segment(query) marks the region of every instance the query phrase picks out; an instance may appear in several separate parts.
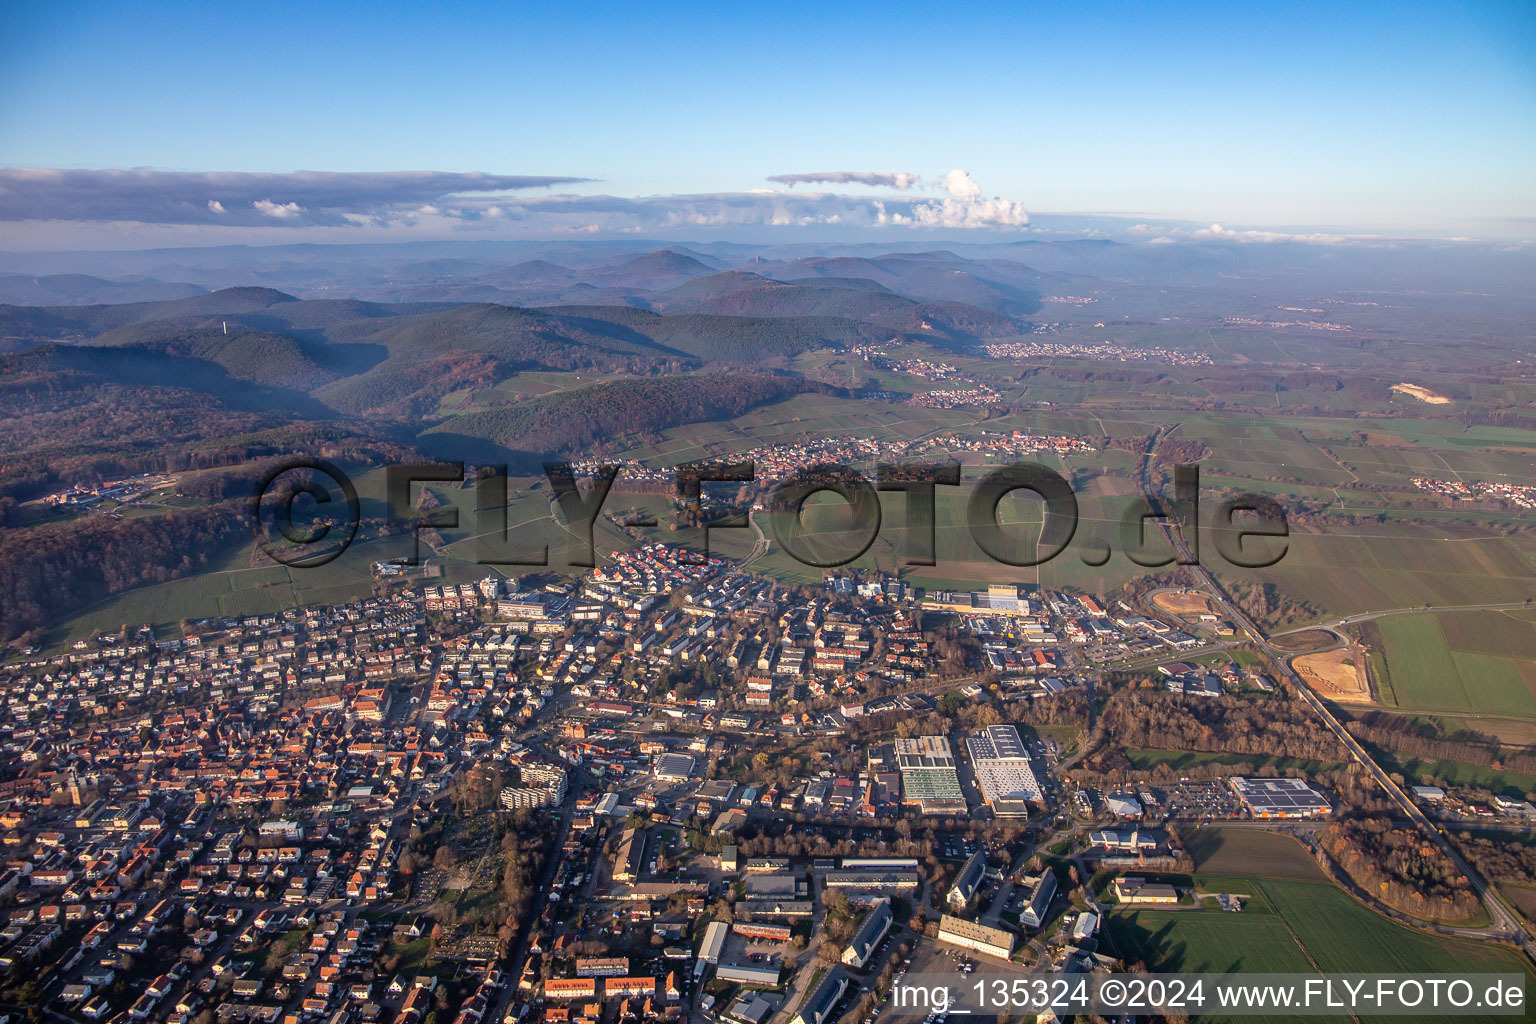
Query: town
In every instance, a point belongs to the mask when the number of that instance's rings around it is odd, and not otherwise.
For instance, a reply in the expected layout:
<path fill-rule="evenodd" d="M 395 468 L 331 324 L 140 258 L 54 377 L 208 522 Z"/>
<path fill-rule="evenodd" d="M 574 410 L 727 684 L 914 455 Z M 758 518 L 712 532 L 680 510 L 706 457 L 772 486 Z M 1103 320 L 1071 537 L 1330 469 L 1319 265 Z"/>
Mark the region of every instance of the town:
<path fill-rule="evenodd" d="M 1271 676 L 1229 657 L 1235 625 L 1216 614 L 1150 614 L 1090 597 L 994 583 L 982 591 L 919 593 L 897 578 L 834 572 L 818 588 L 790 587 L 662 543 L 617 552 L 581 579 L 394 580 L 380 596 L 350 604 L 100 633 L 59 654 L 7 665 L 4 806 L 6 927 L 0 964 L 19 997 L 48 1001 L 85 1020 L 455 1021 L 707 1021 L 810 1024 L 871 1020 L 905 970 L 1095 971 L 1118 965 L 1095 939 L 1108 907 L 1190 899 L 1163 876 L 1189 866 L 1176 826 L 1219 819 L 1292 827 L 1333 813 L 1327 789 L 1292 776 L 1084 785 L 1067 770 L 1083 738 L 1045 727 L 1038 709 L 1089 692 L 1129 665 L 1151 686 L 1184 701 L 1274 694 Z M 1446 792 L 1423 789 L 1426 807 L 1446 802 Z M 1220 894 L 1225 909 L 1241 910 L 1242 894 Z"/>

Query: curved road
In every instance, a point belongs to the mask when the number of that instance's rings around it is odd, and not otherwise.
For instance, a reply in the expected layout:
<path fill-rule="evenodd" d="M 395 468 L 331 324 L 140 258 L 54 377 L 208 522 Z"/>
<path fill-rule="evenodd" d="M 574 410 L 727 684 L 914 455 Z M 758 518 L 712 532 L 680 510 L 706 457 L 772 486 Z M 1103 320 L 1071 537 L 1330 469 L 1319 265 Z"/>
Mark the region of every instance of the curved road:
<path fill-rule="evenodd" d="M 1488 611 L 1508 611 L 1534 608 L 1530 602 L 1519 602 L 1450 606 L 1420 606 L 1359 613 L 1309 625 L 1300 626 L 1280 631 L 1273 635 L 1277 637 L 1313 630 L 1336 631 L 1337 627 L 1396 615 L 1447 612 Z"/>

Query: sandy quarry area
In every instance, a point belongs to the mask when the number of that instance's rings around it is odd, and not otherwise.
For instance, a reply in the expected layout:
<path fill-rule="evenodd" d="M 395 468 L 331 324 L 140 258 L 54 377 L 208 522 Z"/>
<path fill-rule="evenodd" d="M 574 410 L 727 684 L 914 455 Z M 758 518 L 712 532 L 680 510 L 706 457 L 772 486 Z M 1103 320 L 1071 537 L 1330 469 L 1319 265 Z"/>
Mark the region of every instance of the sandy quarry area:
<path fill-rule="evenodd" d="M 1153 596 L 1152 601 L 1159 609 L 1184 618 L 1195 618 L 1203 614 L 1214 614 L 1215 612 L 1206 596 L 1196 591 L 1188 590 L 1183 591 L 1159 593 Z"/>
<path fill-rule="evenodd" d="M 1391 390 L 1403 393 L 1428 404 L 1437 405 L 1450 404 L 1451 399 L 1434 393 L 1420 386 L 1406 383 L 1400 383 L 1392 386 Z"/>
<path fill-rule="evenodd" d="M 1372 699 L 1364 666 L 1365 654 L 1360 648 L 1352 646 L 1338 650 L 1300 656 L 1293 661 L 1293 666 L 1310 687 L 1321 696 L 1343 702 L 1368 702 Z"/>

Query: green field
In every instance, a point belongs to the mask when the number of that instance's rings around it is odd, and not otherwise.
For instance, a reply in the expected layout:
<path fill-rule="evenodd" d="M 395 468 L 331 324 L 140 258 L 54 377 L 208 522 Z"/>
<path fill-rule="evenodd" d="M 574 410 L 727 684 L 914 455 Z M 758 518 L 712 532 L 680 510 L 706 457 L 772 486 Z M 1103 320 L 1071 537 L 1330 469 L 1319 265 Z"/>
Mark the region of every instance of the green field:
<path fill-rule="evenodd" d="M 1452 639 L 1461 644 L 1490 643 L 1499 651 L 1522 652 L 1533 638 L 1531 624 L 1507 617 L 1504 630 L 1490 633 L 1485 617 L 1459 616 L 1452 618 L 1429 614 L 1389 616 L 1374 623 L 1381 639 L 1390 689 L 1399 707 L 1412 710 L 1536 717 L 1536 662 L 1499 653 L 1452 648 Z"/>
<path fill-rule="evenodd" d="M 1180 837 L 1187 852 L 1194 858 L 1199 875 L 1256 876 L 1321 880 L 1325 877 L 1311 854 L 1294 838 L 1265 829 L 1249 828 L 1199 828 L 1181 830 Z"/>
<path fill-rule="evenodd" d="M 1387 770 L 1400 773 L 1411 782 L 1483 789 L 1514 798 L 1524 798 L 1525 793 L 1536 792 L 1536 776 L 1457 761 L 1417 757 L 1407 757 L 1371 746 L 1372 757 Z"/>
<path fill-rule="evenodd" d="M 1142 910 L 1113 912 L 1106 923 L 1109 939 L 1123 957 L 1144 962 L 1154 971 L 1334 972 L 1419 974 L 1453 972 L 1524 973 L 1527 987 L 1533 982 L 1525 963 L 1512 951 L 1444 936 L 1434 936 L 1401 926 L 1368 910 L 1327 882 L 1276 878 L 1230 878 L 1221 891 L 1255 891 L 1257 897 L 1238 915 L 1215 910 Z M 1210 891 L 1214 880 L 1201 878 L 1201 885 Z"/>
<path fill-rule="evenodd" d="M 1145 771 L 1164 765 L 1176 770 L 1209 765 L 1233 766 L 1238 765 L 1251 765 L 1256 769 L 1271 773 L 1298 770 L 1311 774 L 1340 767 L 1338 764 L 1302 759 L 1273 756 L 1226 753 L 1133 749 L 1126 749 L 1124 753 L 1134 769 Z"/>
<path fill-rule="evenodd" d="M 1315 614 L 1292 625 L 1370 611 L 1491 604 L 1518 604 L 1536 593 L 1536 537 L 1524 534 L 1498 536 L 1481 527 L 1451 523 L 1433 525 L 1393 522 L 1350 525 L 1329 523 L 1323 526 L 1292 524 L 1287 551 L 1275 566 L 1262 569 L 1245 569 L 1229 565 L 1217 554 L 1202 560 L 1225 583 L 1274 584 L 1280 592 L 1315 609 Z"/>

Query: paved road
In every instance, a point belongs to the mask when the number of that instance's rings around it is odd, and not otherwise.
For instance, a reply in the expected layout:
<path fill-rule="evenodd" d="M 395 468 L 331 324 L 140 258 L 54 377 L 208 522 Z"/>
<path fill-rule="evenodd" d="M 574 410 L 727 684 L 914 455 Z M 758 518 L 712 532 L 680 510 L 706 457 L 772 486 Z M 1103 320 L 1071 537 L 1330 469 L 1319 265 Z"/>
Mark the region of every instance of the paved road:
<path fill-rule="evenodd" d="M 771 547 L 771 542 L 759 524 L 753 512 L 749 510 L 747 514 L 748 522 L 757 537 L 751 552 L 739 563 L 738 569 L 743 569 L 767 554 Z"/>
<path fill-rule="evenodd" d="M 1533 607 L 1529 602 L 1442 606 L 1419 606 L 1359 613 L 1309 625 L 1296 627 L 1276 632 L 1274 636 L 1279 637 L 1311 630 L 1335 631 L 1340 626 L 1405 614 L 1421 614 L 1428 612 L 1502 611 L 1527 609 Z"/>

